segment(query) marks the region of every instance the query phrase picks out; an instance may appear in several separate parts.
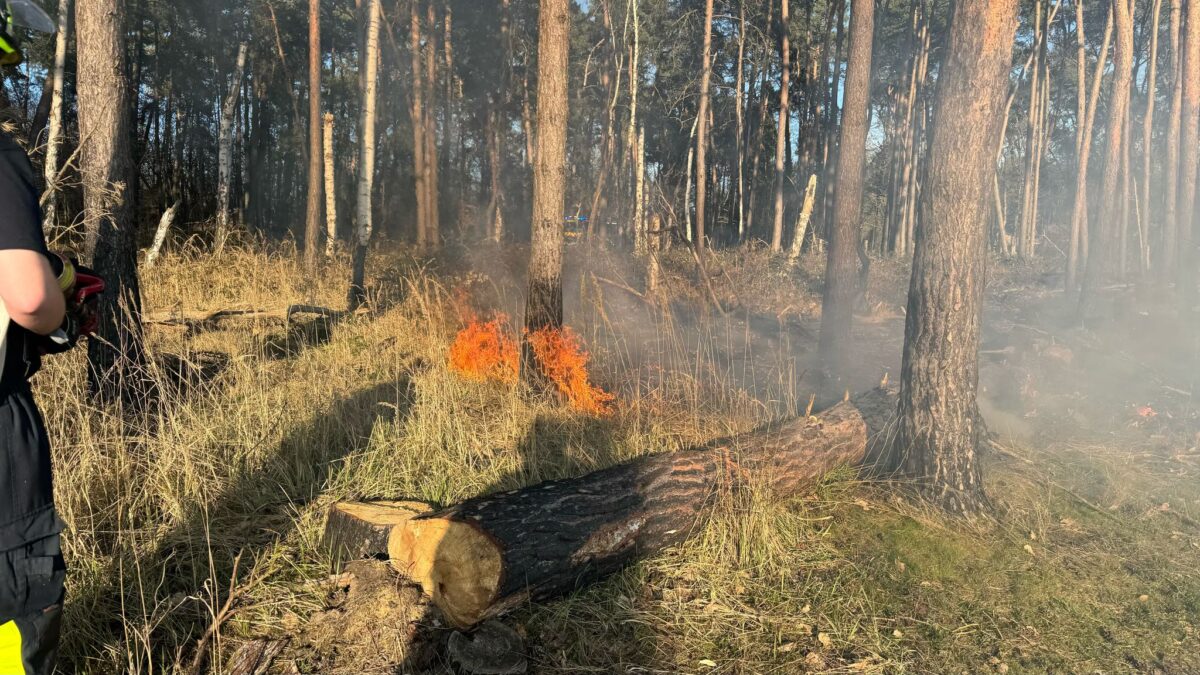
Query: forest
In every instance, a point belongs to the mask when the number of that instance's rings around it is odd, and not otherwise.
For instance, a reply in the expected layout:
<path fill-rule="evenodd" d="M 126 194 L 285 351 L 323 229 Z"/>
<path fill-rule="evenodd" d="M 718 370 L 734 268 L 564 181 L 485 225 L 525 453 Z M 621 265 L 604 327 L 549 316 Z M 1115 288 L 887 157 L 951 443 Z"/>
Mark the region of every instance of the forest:
<path fill-rule="evenodd" d="M 96 329 L 76 350 L 49 356 L 31 384 L 48 432 L 65 575 L 61 637 L 44 673 L 419 674 L 592 673 L 1200 673 L 1200 212 L 1200 0 L 0 0 L 0 75 L 0 133 L 28 157 L 47 246 L 105 285 L 91 305 Z M 4 527 L 0 527 L 0 675 L 43 672 L 6 659 L 5 604 Z M 0 221 L 18 219 L 17 205 L 0 203 Z"/>

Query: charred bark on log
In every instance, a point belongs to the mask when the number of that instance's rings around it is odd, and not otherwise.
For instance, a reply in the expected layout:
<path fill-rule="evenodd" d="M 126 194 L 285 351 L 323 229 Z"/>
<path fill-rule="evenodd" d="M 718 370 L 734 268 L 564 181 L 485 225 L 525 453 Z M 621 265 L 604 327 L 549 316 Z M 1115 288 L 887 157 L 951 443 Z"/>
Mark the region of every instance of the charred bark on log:
<path fill-rule="evenodd" d="M 391 527 L 387 550 L 392 566 L 421 585 L 455 626 L 468 627 L 525 603 L 566 594 L 617 571 L 636 560 L 684 541 L 701 525 L 720 494 L 752 485 L 770 490 L 781 499 L 798 494 L 833 468 L 865 464 L 872 456 L 869 440 L 880 439 L 895 410 L 896 394 L 877 389 L 819 413 L 690 450 L 642 458 L 576 478 L 551 481 L 505 493 L 471 499 L 453 507 L 407 519 Z M 351 538 L 376 547 L 381 540 L 381 529 L 357 528 Z M 344 527 L 332 521 L 329 528 Z"/>

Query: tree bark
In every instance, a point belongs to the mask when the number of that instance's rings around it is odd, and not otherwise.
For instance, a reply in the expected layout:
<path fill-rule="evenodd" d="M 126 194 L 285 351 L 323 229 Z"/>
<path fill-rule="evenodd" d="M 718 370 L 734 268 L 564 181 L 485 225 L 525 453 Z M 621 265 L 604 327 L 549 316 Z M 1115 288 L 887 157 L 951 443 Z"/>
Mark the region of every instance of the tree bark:
<path fill-rule="evenodd" d="M 178 200 L 162 214 L 151 246 L 146 255 L 144 264 L 147 269 L 152 268 L 156 262 L 160 254 L 179 206 Z"/>
<path fill-rule="evenodd" d="M 813 173 L 810 177 L 805 190 L 804 199 L 801 210 L 797 218 L 789 254 L 789 261 L 794 264 L 800 257 L 804 240 L 810 224 L 815 205 L 816 193 L 818 185 L 817 173 Z"/>
<path fill-rule="evenodd" d="M 849 357 L 854 351 L 851 344 L 853 307 L 858 291 L 858 255 L 867 136 L 870 123 L 870 94 L 874 24 L 874 0 L 854 0 L 851 10 L 850 43 L 836 173 L 837 181 L 829 243 L 818 354 L 819 362 L 838 379 L 847 371 Z"/>
<path fill-rule="evenodd" d="M 336 179 L 334 147 L 334 127 L 335 119 L 332 113 L 326 112 L 323 118 L 324 128 L 323 132 L 324 156 L 326 237 L 325 254 L 327 259 L 331 259 L 335 255 L 338 236 L 338 225 Z"/>
<path fill-rule="evenodd" d="M 52 77 L 51 107 L 48 122 L 48 129 L 44 167 L 45 187 L 47 194 L 45 199 L 43 224 L 46 230 L 51 231 L 56 227 L 58 218 L 57 207 L 58 200 L 57 196 L 60 170 L 59 155 L 63 134 L 63 120 L 65 68 L 70 36 L 70 18 L 72 7 L 72 0 L 58 0 L 57 32 Z"/>
<path fill-rule="evenodd" d="M 322 170 L 321 83 L 322 53 L 321 49 L 320 0 L 308 0 L 309 22 L 308 68 L 309 72 L 308 159 L 306 218 L 304 249 L 305 264 L 310 270 L 316 267 L 319 249 L 318 244 L 322 232 L 323 184 Z"/>
<path fill-rule="evenodd" d="M 1113 30 L 1113 14 L 1110 6 L 1099 57 L 1097 61 L 1085 110 L 1082 110 L 1084 125 L 1077 133 L 1077 163 L 1076 186 L 1072 218 L 1071 235 L 1068 252 L 1065 286 L 1068 293 L 1074 293 L 1078 286 L 1077 280 L 1079 266 L 1088 256 L 1088 198 L 1087 183 L 1094 122 L 1108 50 Z M 1086 56 L 1083 29 L 1081 5 L 1077 5 L 1077 39 L 1080 77 L 1086 77 Z M 1086 88 L 1086 83 L 1082 78 L 1077 86 L 1081 89 Z"/>
<path fill-rule="evenodd" d="M 1164 213 L 1162 252 L 1160 271 L 1162 280 L 1167 281 L 1175 279 L 1177 273 L 1178 247 L 1178 212 L 1179 140 L 1181 131 L 1182 85 L 1181 18 L 1183 0 L 1172 0 L 1169 23 L 1171 47 L 1171 69 L 1172 93 L 1166 141 Z"/>
<path fill-rule="evenodd" d="M 636 143 L 635 163 L 634 217 L 635 239 L 635 249 L 637 253 L 642 254 L 646 253 L 648 245 L 645 216 L 645 184 L 646 180 L 645 163 L 645 130 L 643 126 L 639 130 Z"/>
<path fill-rule="evenodd" d="M 703 25 L 702 50 L 702 69 L 700 77 L 700 94 L 698 112 L 698 126 L 696 144 L 696 218 L 694 246 L 702 253 L 706 244 L 706 233 L 707 169 L 708 119 L 710 100 L 712 23 L 714 0 L 707 0 Z"/>
<path fill-rule="evenodd" d="M 490 180 L 489 191 L 488 218 L 491 238 L 497 242 L 503 241 L 505 229 L 504 224 L 502 187 L 503 154 L 503 133 L 500 120 L 501 116 L 494 95 L 490 101 L 486 121 L 489 176 Z"/>
<path fill-rule="evenodd" d="M 789 0 L 781 0 L 781 24 L 780 47 L 782 64 L 775 158 L 775 188 L 774 221 L 771 242 L 771 251 L 778 252 L 782 250 L 785 204 L 784 195 L 785 173 L 785 153 L 791 153 L 787 146 L 787 131 L 790 119 L 789 109 L 791 72 L 790 68 L 789 15 Z"/>
<path fill-rule="evenodd" d="M 1182 76 L 1183 85 L 1181 111 L 1181 164 L 1177 233 L 1177 248 L 1179 252 L 1177 284 L 1182 306 L 1190 312 L 1195 294 L 1196 271 L 1193 267 L 1196 263 L 1193 248 L 1193 235 L 1195 227 L 1195 207 L 1197 188 L 1197 163 L 1200 158 L 1200 0 L 1187 0 L 1184 24 Z"/>
<path fill-rule="evenodd" d="M 410 0 L 410 53 L 412 65 L 411 114 L 413 137 L 413 149 L 415 196 L 417 215 L 416 236 L 418 249 L 424 251 L 428 245 L 429 231 L 429 210 L 428 201 L 429 193 L 426 187 L 428 160 L 426 153 L 427 145 L 425 141 L 426 128 L 425 121 L 423 70 L 421 52 L 421 24 L 418 0 Z"/>
<path fill-rule="evenodd" d="M 129 84 L 126 78 L 125 3 L 120 0 L 89 0 L 76 6 L 78 82 L 77 87 L 80 138 L 87 139 L 80 151 L 80 169 L 84 185 L 84 212 L 86 224 L 86 250 L 94 268 L 109 284 L 98 305 L 99 325 L 96 339 L 89 340 L 89 383 L 92 394 L 101 402 L 110 403 L 120 401 L 135 407 L 148 403 L 143 329 L 141 323 L 141 300 L 137 269 L 136 231 L 128 192 L 133 178 L 130 138 Z"/>
<path fill-rule="evenodd" d="M 743 0 L 739 4 L 738 54 L 736 63 L 735 94 L 736 145 L 737 197 L 736 211 L 737 225 L 737 243 L 744 241 L 746 234 L 746 193 L 745 164 L 746 160 L 745 115 L 746 87 L 745 74 L 746 4 Z"/>
<path fill-rule="evenodd" d="M 689 450 L 645 457 L 572 479 L 553 480 L 519 490 L 479 497 L 433 513 L 405 517 L 404 511 L 365 504 L 339 505 L 327 529 L 327 540 L 355 542 L 354 553 L 372 555 L 386 531 L 391 565 L 420 584 L 454 626 L 469 627 L 529 602 L 558 596 L 610 575 L 637 560 L 686 540 L 698 530 L 722 495 L 752 486 L 769 491 L 776 499 L 796 496 L 833 468 L 868 463 L 869 443 L 880 438 L 895 410 L 895 395 L 876 389 L 823 412 Z M 352 509 L 357 510 L 354 519 L 344 517 Z"/>
<path fill-rule="evenodd" d="M 426 144 L 425 152 L 426 172 L 425 187 L 427 191 L 427 245 L 437 248 L 440 243 L 440 215 L 439 168 L 435 106 L 435 95 L 437 83 L 437 65 L 434 38 L 436 34 L 436 16 L 433 0 L 426 6 L 426 18 L 428 29 L 425 50 L 425 65 L 426 107 L 427 113 L 424 117 L 426 128 L 424 139 Z"/>
<path fill-rule="evenodd" d="M 571 21 L 569 0 L 541 0 L 539 11 L 537 122 L 535 142 L 531 253 L 524 325 L 529 335 L 544 328 L 561 328 L 563 319 L 562 261 L 564 236 L 562 221 L 565 187 L 569 49 Z M 526 382 L 536 382 L 537 372 L 531 347 L 526 340 L 522 347 L 521 372 Z"/>
<path fill-rule="evenodd" d="M 242 42 L 239 46 L 229 90 L 224 100 L 221 112 L 218 146 L 218 172 L 216 232 L 214 249 L 218 254 L 223 251 L 230 235 L 231 227 L 231 205 L 230 201 L 233 163 L 234 120 L 244 77 L 248 43 Z"/>
<path fill-rule="evenodd" d="M 938 81 L 927 180 L 921 195 L 922 226 L 917 231 L 906 324 L 897 433 L 891 452 L 892 466 L 915 479 L 925 495 L 951 512 L 966 515 L 979 513 L 986 505 L 976 452 L 981 426 L 976 400 L 978 379 L 978 350 L 983 289 L 989 190 L 995 173 L 995 156 L 1009 74 L 1018 8 L 1017 0 L 962 0 L 955 5 L 946 53 Z"/>
<path fill-rule="evenodd" d="M 1107 117 L 1105 162 L 1101 195 L 1101 210 L 1095 227 L 1090 228 L 1091 241 L 1080 298 L 1079 319 L 1083 319 L 1099 287 L 1111 274 L 1114 268 L 1114 258 L 1117 248 L 1117 228 L 1122 190 L 1119 184 L 1123 155 L 1123 142 L 1132 78 L 1133 46 L 1133 20 L 1129 0 L 1112 0 L 1115 33 L 1114 54 L 1114 77 Z"/>
<path fill-rule="evenodd" d="M 373 228 L 372 202 L 375 168 L 376 136 L 376 110 L 378 83 L 378 70 L 380 58 L 379 37 L 381 18 L 381 0 L 367 0 L 369 4 L 364 47 L 361 54 L 363 74 L 362 81 L 362 114 L 360 128 L 360 157 L 358 165 L 359 172 L 356 196 L 356 231 L 349 299 L 349 310 L 354 311 L 366 300 L 365 285 L 365 270 L 367 254 Z"/>
<path fill-rule="evenodd" d="M 1146 108 L 1143 120 L 1142 137 L 1142 175 L 1140 200 L 1139 227 L 1140 239 L 1139 258 L 1143 273 L 1148 273 L 1150 264 L 1149 234 L 1153 213 L 1151 198 L 1153 131 L 1156 101 L 1159 43 L 1159 30 L 1161 14 L 1162 0 L 1153 0 L 1152 10 L 1148 73 L 1146 83 Z"/>

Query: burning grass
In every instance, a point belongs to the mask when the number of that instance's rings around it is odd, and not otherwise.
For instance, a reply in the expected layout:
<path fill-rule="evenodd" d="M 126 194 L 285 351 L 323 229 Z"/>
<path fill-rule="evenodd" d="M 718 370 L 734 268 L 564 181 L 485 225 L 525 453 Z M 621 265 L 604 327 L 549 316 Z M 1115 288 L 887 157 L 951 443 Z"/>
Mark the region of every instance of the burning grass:
<path fill-rule="evenodd" d="M 612 413 L 613 395 L 592 384 L 588 366 L 591 355 L 583 349 L 580 337 L 568 327 L 560 329 L 546 328 L 528 334 L 527 338 L 541 372 L 573 409 L 595 416 L 605 416 Z M 491 321 L 484 321 L 470 313 L 467 323 L 457 334 L 448 351 L 448 364 L 451 370 L 465 378 L 476 381 L 492 381 L 510 385 L 517 384 L 519 373 L 519 348 L 511 333 L 507 316 L 499 313 Z"/>
<path fill-rule="evenodd" d="M 449 366 L 452 371 L 468 379 L 479 381 L 495 381 L 510 385 L 517 383 L 519 371 L 519 354 L 517 345 L 506 329 L 508 318 L 502 314 L 485 323 L 474 316 L 458 333 L 449 350 Z"/>
<path fill-rule="evenodd" d="M 543 372 L 575 409 L 594 415 L 609 415 L 612 411 L 611 405 L 614 396 L 591 384 L 588 370 L 589 354 L 582 349 L 579 338 L 568 326 L 560 330 L 548 328 L 537 331 L 527 336 L 538 363 Z"/>

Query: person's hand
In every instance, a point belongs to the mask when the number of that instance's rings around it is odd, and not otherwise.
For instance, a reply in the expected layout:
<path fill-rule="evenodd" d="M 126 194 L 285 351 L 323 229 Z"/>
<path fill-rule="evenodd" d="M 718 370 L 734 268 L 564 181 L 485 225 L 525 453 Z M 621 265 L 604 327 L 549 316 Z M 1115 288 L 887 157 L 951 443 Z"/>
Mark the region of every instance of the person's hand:
<path fill-rule="evenodd" d="M 58 277 L 60 288 L 63 290 L 66 302 L 66 314 L 62 326 L 43 341 L 41 350 L 43 354 L 50 355 L 62 353 L 74 348 L 81 338 L 94 334 L 98 327 L 98 317 L 97 306 L 99 296 L 105 289 L 105 281 L 93 271 L 80 265 L 76 262 L 56 254 L 51 255 L 51 267 Z"/>

